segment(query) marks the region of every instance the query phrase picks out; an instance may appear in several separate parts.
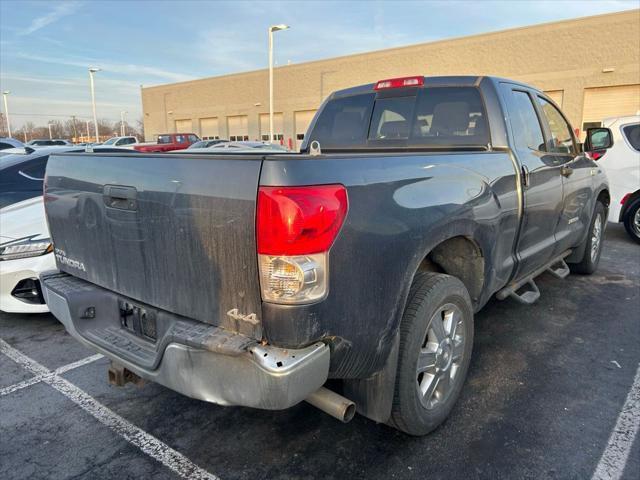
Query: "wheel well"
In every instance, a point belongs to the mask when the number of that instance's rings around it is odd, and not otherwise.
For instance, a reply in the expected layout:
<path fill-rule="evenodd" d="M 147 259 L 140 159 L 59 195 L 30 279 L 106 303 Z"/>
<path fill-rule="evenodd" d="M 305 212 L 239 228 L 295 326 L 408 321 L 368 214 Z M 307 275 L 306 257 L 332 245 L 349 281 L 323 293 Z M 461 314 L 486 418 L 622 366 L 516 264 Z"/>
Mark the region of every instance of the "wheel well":
<path fill-rule="evenodd" d="M 472 300 L 478 301 L 484 284 L 484 258 L 481 250 L 475 241 L 467 237 L 458 236 L 446 240 L 434 247 L 421 263 L 417 271 L 429 271 L 443 273 L 457 277 L 466 287 Z"/>
<path fill-rule="evenodd" d="M 622 208 L 620 212 L 620 221 L 624 221 L 625 217 L 626 216 L 630 206 L 639 198 L 640 198 L 640 190 L 637 190 L 631 194 L 627 199 Z"/>
<path fill-rule="evenodd" d="M 599 194 L 597 198 L 598 203 L 599 202 L 604 204 L 603 205 L 608 208 L 610 204 L 610 195 L 608 191 L 609 190 L 602 190 Z"/>

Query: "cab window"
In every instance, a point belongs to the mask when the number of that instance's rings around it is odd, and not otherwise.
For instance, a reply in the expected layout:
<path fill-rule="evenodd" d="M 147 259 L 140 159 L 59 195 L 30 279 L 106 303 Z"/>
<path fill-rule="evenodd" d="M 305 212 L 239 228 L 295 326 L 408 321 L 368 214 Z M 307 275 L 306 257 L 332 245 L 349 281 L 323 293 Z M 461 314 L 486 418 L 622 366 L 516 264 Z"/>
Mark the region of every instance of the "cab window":
<path fill-rule="evenodd" d="M 518 90 L 511 90 L 511 99 L 508 103 L 508 111 L 513 133 L 515 147 L 520 150 L 524 150 L 545 151 L 546 149 L 541 126 L 534 106 L 528 93 Z"/>
<path fill-rule="evenodd" d="M 538 96 L 537 99 L 549 126 L 551 136 L 548 141 L 548 152 L 570 155 L 577 155 L 577 150 L 571 128 L 557 108 L 549 102 L 543 98 Z"/>

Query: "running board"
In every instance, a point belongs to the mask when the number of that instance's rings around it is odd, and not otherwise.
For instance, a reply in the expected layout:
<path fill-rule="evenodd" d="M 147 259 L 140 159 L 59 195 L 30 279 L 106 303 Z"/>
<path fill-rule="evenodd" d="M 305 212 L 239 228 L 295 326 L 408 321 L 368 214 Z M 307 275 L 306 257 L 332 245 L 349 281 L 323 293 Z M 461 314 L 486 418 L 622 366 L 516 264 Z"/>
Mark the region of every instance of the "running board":
<path fill-rule="evenodd" d="M 562 259 L 549 266 L 550 267 L 546 270 L 554 276 L 559 279 L 564 279 L 570 274 L 570 270 L 567 264 L 564 259 Z"/>
<path fill-rule="evenodd" d="M 531 274 L 518 281 L 513 282 L 496 293 L 496 299 L 503 300 L 510 297 L 522 304 L 530 305 L 537 301 L 540 297 L 540 291 L 534 280 L 538 276 L 548 270 L 555 277 L 562 279 L 567 277 L 569 273 L 569 268 L 564 259 L 572 252 L 568 250 Z"/>

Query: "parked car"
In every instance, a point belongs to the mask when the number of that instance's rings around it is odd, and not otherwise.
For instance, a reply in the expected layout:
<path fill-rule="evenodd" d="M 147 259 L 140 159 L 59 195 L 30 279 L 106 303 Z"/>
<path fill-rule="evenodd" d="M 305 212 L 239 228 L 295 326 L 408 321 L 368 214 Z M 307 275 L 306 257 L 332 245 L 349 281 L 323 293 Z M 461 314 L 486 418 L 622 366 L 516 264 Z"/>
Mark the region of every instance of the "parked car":
<path fill-rule="evenodd" d="M 281 410 L 305 400 L 345 422 L 356 412 L 416 436 L 430 432 L 449 415 L 461 391 L 471 358 L 474 331 L 473 316 L 493 296 L 531 305 L 541 295 L 534 278 L 545 270 L 562 279 L 571 271 L 588 274 L 597 270 L 610 195 L 601 166 L 583 152 L 566 117 L 544 93 L 519 82 L 485 76 L 416 77 L 386 80 L 333 93 L 314 116 L 300 154 L 256 151 L 227 156 L 231 148 L 214 148 L 198 162 L 185 155 L 139 155 L 133 163 L 129 155 L 54 155 L 48 165 L 45 204 L 59 271 L 40 276 L 50 309 L 76 339 L 113 360 L 108 377 L 117 385 L 142 376 L 191 397 L 222 404 Z M 603 149 L 611 144 L 611 131 L 589 131 L 586 150 Z M 342 395 L 323 387 L 328 378 L 342 382 Z"/>
<path fill-rule="evenodd" d="M 102 143 L 102 145 L 107 146 L 126 147 L 133 148 L 133 146 L 139 143 L 135 136 L 125 136 L 123 137 L 113 137 L 109 139 Z"/>
<path fill-rule="evenodd" d="M 34 197 L 42 196 L 46 164 L 51 153 L 58 151 L 69 151 L 69 147 L 58 146 L 37 148 L 27 147 L 3 150 L 5 154 L 0 156 L 0 208 Z M 77 151 L 83 150 L 78 147 L 71 147 Z"/>
<path fill-rule="evenodd" d="M 192 133 L 177 133 L 175 134 L 165 134 L 159 135 L 156 143 L 146 143 L 134 145 L 134 149 L 141 152 L 166 152 L 174 150 L 179 150 L 188 148 L 192 144 L 200 141 L 200 138 L 196 135 Z"/>
<path fill-rule="evenodd" d="M 50 155 L 56 152 L 84 152 L 87 147 L 75 146 L 51 146 L 34 148 L 27 146 L 22 148 L 7 149 L 0 152 L 0 208 L 34 197 L 42 196 L 44 179 L 46 166 Z M 126 149 L 115 147 L 108 147 L 96 146 L 91 148 L 93 152 L 109 153 L 126 151 Z"/>
<path fill-rule="evenodd" d="M 40 273 L 56 267 L 45 215 L 42 195 L 43 189 L 44 174 L 49 155 L 53 152 L 86 152 L 82 147 L 41 147 L 37 150 L 28 147 L 19 149 L 22 153 L 0 158 L 0 228 L 0 310 L 7 312 L 34 313 L 47 312 L 48 308 L 44 301 L 38 277 Z M 128 151 L 121 147 L 93 147 L 93 151 L 101 154 Z"/>
<path fill-rule="evenodd" d="M 604 168 L 609 179 L 611 195 L 611 204 L 609 214 L 609 221 L 615 223 L 622 222 L 632 239 L 640 243 L 640 115 L 611 118 L 603 120 L 603 126 L 612 129 L 614 144 L 607 152 L 596 152 L 595 157 L 600 165 Z"/>
<path fill-rule="evenodd" d="M 70 141 L 62 139 L 34 139 L 26 143 L 26 145 L 31 147 L 36 146 L 74 146 Z"/>
<path fill-rule="evenodd" d="M 210 147 L 212 149 L 225 149 L 239 151 L 250 151 L 258 149 L 258 150 L 278 152 L 285 152 L 289 151 L 285 146 L 280 145 L 267 142 L 253 141 L 235 141 L 231 142 L 228 142 Z"/>
<path fill-rule="evenodd" d="M 24 147 L 23 143 L 13 138 L 3 137 L 1 138 L 0 139 L 0 151 L 7 149 Z"/>
<path fill-rule="evenodd" d="M 38 277 L 40 273 L 55 268 L 55 262 L 52 245 L 49 235 L 44 210 L 42 192 L 39 196 L 13 204 L 0 210 L 0 222 L 2 226 L 0 233 L 0 311 L 16 313 L 38 313 L 47 312 L 48 308 L 44 300 Z"/>
<path fill-rule="evenodd" d="M 228 142 L 228 140 L 220 139 L 212 139 L 210 140 L 201 140 L 195 143 L 191 144 L 188 148 L 189 149 L 198 149 L 210 147 L 216 145 L 223 143 Z"/>

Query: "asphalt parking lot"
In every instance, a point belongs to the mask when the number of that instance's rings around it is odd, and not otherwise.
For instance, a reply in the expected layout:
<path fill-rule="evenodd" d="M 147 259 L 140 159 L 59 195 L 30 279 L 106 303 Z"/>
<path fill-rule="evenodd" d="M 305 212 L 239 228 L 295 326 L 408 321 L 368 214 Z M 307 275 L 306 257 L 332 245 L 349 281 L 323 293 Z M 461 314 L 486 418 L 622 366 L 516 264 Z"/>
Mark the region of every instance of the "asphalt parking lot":
<path fill-rule="evenodd" d="M 640 247 L 632 242 L 620 225 L 609 225 L 600 270 L 591 277 L 573 276 L 561 281 L 545 273 L 538 281 L 543 297 L 529 308 L 511 301 L 493 301 L 477 316 L 474 356 L 466 387 L 449 421 L 425 438 L 413 438 L 358 416 L 346 426 L 305 403 L 283 412 L 268 412 L 243 408 L 225 408 L 186 398 L 158 385 L 114 387 L 107 384 L 107 360 L 86 349 L 66 334 L 62 326 L 50 315 L 25 316 L 0 313 L 0 479 L 68 478 L 215 478 L 228 479 L 283 478 L 534 478 L 539 479 L 640 478 L 640 441 L 637 434 L 640 411 Z"/>

